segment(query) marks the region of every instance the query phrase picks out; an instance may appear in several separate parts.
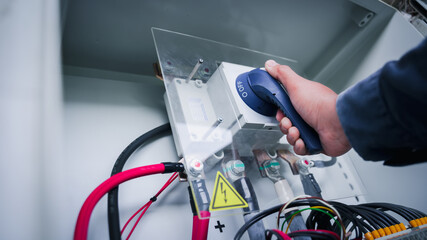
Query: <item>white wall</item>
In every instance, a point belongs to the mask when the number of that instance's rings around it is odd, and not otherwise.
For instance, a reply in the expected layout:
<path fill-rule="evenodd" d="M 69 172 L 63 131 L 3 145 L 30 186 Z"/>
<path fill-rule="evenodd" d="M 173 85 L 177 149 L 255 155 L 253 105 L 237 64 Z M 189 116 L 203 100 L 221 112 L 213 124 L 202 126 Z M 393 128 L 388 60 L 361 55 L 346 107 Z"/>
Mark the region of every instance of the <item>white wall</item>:
<path fill-rule="evenodd" d="M 61 112 L 62 107 L 61 90 L 59 22 L 58 2 L 53 0 L 15 1 L 8 0 L 0 2 L 0 115 L 0 202 L 0 239 L 46 239 L 51 237 L 51 228 L 57 229 L 58 233 L 62 230 L 60 224 L 56 224 L 61 209 L 60 196 L 55 194 L 57 183 L 61 182 L 60 165 L 62 161 L 61 154 Z"/>

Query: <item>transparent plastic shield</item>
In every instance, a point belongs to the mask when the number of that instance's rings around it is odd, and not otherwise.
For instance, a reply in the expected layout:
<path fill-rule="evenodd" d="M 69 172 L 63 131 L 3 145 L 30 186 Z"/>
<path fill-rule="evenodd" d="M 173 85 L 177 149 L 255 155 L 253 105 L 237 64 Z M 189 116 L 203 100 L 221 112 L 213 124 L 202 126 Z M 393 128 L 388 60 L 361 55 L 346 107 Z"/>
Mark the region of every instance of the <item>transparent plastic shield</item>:
<path fill-rule="evenodd" d="M 297 61 L 196 37 L 160 29 L 152 28 L 153 35 L 164 82 L 166 88 L 165 101 L 178 154 L 183 157 L 197 212 L 201 218 L 254 212 L 268 208 L 281 202 L 276 193 L 277 189 L 287 181 L 285 177 L 289 175 L 291 191 L 297 194 L 304 192 L 300 179 L 292 176 L 291 165 L 275 153 L 279 150 L 290 150 L 289 146 L 284 140 L 274 116 L 264 116 L 252 110 L 243 102 L 238 93 L 239 89 L 236 79 L 240 74 L 259 67 L 263 67 L 266 60 L 273 59 L 278 63 L 288 65 L 298 73 L 299 69 Z M 339 191 L 330 195 L 333 199 L 362 195 L 362 191 Z M 263 156 L 255 154 L 264 151 Z"/>

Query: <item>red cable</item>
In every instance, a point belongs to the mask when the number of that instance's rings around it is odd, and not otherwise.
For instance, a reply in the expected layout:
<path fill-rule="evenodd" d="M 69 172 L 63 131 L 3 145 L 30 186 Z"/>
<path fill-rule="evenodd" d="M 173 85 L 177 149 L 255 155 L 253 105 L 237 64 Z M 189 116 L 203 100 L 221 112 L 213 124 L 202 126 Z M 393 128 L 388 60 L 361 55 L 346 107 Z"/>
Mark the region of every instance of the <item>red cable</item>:
<path fill-rule="evenodd" d="M 154 202 L 150 201 L 146 204 L 147 206 L 141 214 L 135 223 L 129 234 L 126 239 L 127 240 L 129 240 L 130 237 L 138 224 L 142 217 L 151 205 Z"/>
<path fill-rule="evenodd" d="M 280 230 L 277 229 L 273 229 L 271 230 L 279 234 L 283 239 L 284 240 L 292 240 L 292 238 L 287 235 L 287 234 Z"/>
<path fill-rule="evenodd" d="M 79 213 L 75 229 L 74 236 L 74 240 L 83 240 L 87 239 L 88 228 L 91 215 L 94 208 L 99 200 L 107 193 L 112 189 L 122 183 L 135 178 L 155 174 L 164 173 L 165 169 L 164 164 L 160 163 L 162 164 L 157 164 L 140 167 L 121 172 L 111 177 L 105 181 L 94 190 L 88 197 L 84 203 Z"/>
<path fill-rule="evenodd" d="M 205 240 L 207 239 L 208 231 L 210 216 L 210 212 L 208 211 L 200 211 L 200 215 L 202 218 L 201 220 L 198 216 L 198 215 L 193 216 L 193 225 L 192 236 L 192 240 Z"/>
<path fill-rule="evenodd" d="M 318 229 L 303 229 L 305 230 L 300 230 L 294 231 L 291 233 L 302 232 L 322 232 L 327 233 L 332 235 L 338 240 L 340 240 L 341 239 L 339 235 L 336 233 L 328 230 Z"/>
<path fill-rule="evenodd" d="M 138 224 L 140 220 L 147 210 L 151 205 L 154 201 L 152 201 L 153 198 L 156 199 L 175 179 L 177 179 L 178 175 L 178 173 L 174 173 L 163 186 L 154 196 L 154 197 L 151 199 L 143 206 L 134 213 L 128 220 L 121 231 L 121 233 L 122 235 L 127 226 L 131 221 L 139 212 L 143 211 L 139 217 L 138 218 L 128 236 L 127 239 L 129 239 L 133 232 L 135 228 Z"/>
<path fill-rule="evenodd" d="M 122 235 L 124 231 L 127 227 L 127 226 L 136 215 L 146 208 L 149 202 L 147 202 L 147 203 L 135 212 L 128 220 L 124 226 L 121 231 L 121 233 Z"/>

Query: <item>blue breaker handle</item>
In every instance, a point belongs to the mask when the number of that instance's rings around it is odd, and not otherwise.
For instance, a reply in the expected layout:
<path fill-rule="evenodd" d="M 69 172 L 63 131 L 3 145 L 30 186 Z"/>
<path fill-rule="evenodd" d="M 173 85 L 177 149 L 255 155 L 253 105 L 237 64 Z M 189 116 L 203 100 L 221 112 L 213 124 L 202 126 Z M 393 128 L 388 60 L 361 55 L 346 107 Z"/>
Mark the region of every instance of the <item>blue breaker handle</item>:
<path fill-rule="evenodd" d="M 278 107 L 289 118 L 294 126 L 297 127 L 308 151 L 311 154 L 321 153 L 322 149 L 319 137 L 316 131 L 305 122 L 297 112 L 293 106 L 290 99 L 283 86 L 264 70 L 259 69 L 255 69 L 249 72 L 240 74 L 236 80 L 236 87 L 239 94 L 243 101 L 250 107 L 258 113 L 269 116 L 274 116 Z"/>

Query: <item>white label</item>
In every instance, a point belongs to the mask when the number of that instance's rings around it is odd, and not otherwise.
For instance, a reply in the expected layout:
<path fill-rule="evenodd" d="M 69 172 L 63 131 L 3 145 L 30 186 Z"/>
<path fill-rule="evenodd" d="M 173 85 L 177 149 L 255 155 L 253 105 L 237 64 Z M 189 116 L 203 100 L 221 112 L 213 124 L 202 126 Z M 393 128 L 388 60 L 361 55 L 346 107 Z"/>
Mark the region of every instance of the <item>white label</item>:
<path fill-rule="evenodd" d="M 188 98 L 188 104 L 190 109 L 192 120 L 197 121 L 208 121 L 208 118 L 205 109 L 205 107 L 201 99 L 192 97 L 193 98 Z"/>

